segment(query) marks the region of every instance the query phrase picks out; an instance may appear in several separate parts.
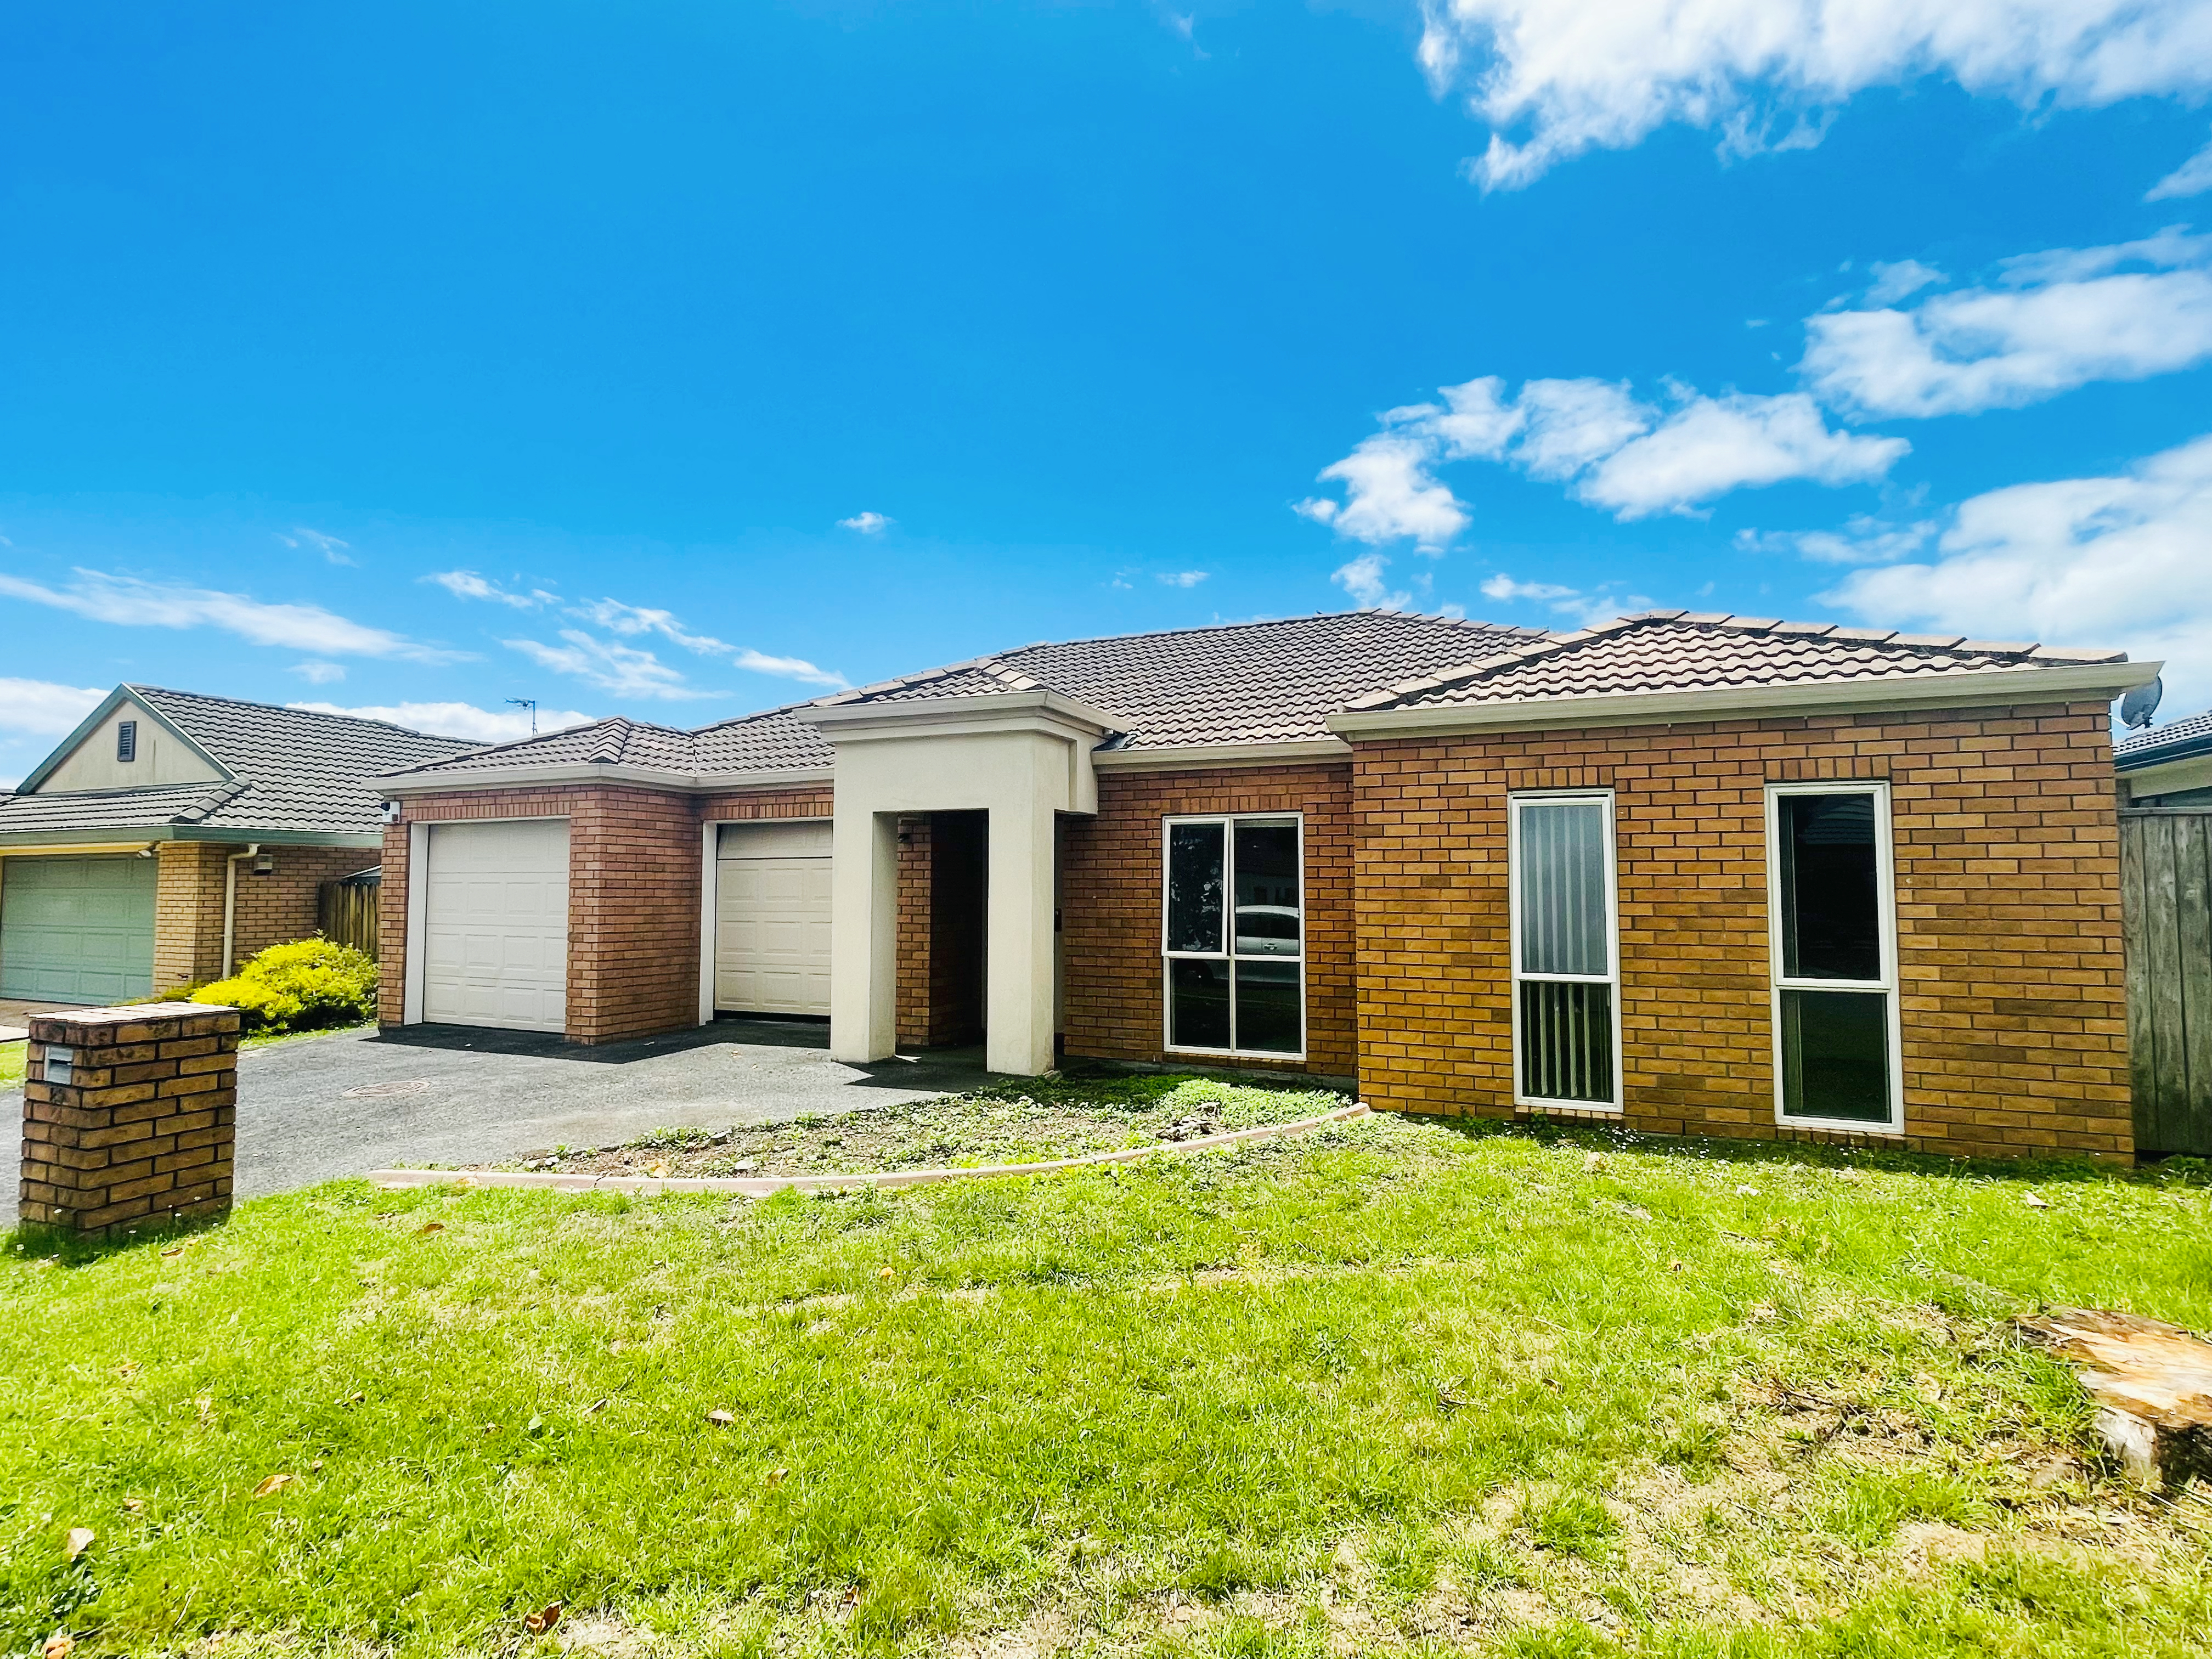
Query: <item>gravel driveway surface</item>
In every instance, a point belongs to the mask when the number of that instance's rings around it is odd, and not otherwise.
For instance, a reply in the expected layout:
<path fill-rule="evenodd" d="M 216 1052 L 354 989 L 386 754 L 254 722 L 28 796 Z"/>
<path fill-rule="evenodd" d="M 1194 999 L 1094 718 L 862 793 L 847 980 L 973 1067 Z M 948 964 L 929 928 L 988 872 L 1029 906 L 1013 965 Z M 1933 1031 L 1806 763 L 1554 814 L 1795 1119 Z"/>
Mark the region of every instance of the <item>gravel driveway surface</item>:
<path fill-rule="evenodd" d="M 637 1042 L 586 1047 L 529 1033 L 422 1025 L 380 1035 L 347 1032 L 246 1050 L 240 1055 L 236 1195 L 240 1200 L 399 1164 L 468 1164 L 505 1160 L 535 1149 L 620 1143 L 665 1126 L 732 1127 L 842 1111 L 975 1088 L 987 1081 L 979 1049 L 941 1051 L 857 1066 L 830 1060 L 826 1024 L 725 1018 L 712 1025 Z M 0 1093 L 0 1226 L 13 1224 L 18 1195 L 21 1091 Z"/>

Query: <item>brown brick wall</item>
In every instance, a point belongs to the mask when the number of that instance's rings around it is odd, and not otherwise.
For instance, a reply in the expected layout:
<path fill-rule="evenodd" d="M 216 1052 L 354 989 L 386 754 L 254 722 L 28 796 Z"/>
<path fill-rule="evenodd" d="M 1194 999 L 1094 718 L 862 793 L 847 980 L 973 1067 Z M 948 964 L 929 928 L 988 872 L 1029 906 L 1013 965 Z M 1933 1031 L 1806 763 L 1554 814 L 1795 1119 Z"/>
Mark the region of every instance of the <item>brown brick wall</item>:
<path fill-rule="evenodd" d="M 1891 782 L 1907 1142 L 1924 1151 L 1983 1154 L 2068 1151 L 2123 1157 L 2131 1152 L 2115 811 L 2105 705 L 2080 705 L 1364 743 L 1358 745 L 1359 1004 L 1364 1097 L 1379 1107 L 1442 1113 L 1512 1114 L 1505 800 L 1510 789 L 1606 785 L 1616 791 L 1626 1121 L 1638 1130 L 1775 1138 L 1763 793 L 1765 782 L 1829 777 Z"/>
<path fill-rule="evenodd" d="M 540 817 L 567 817 L 570 839 L 568 1037 L 578 1042 L 604 1042 L 686 1027 L 697 1024 L 702 825 L 704 822 L 829 816 L 829 792 L 817 788 L 703 799 L 630 786 L 587 783 L 572 786 L 469 792 L 412 798 L 404 805 L 401 821 L 386 828 L 379 921 L 382 945 L 380 1018 L 390 1025 L 403 1019 L 409 823 Z"/>
<path fill-rule="evenodd" d="M 376 865 L 380 855 L 375 848 L 284 846 L 263 848 L 275 861 L 271 875 L 252 875 L 252 860 L 241 860 L 237 870 L 234 956 L 239 965 L 268 945 L 304 939 L 315 933 L 319 926 L 319 890 L 321 884 Z"/>
<path fill-rule="evenodd" d="M 168 842 L 159 843 L 153 989 L 157 993 L 211 981 L 221 975 L 224 859 L 233 848 L 199 842 Z"/>
<path fill-rule="evenodd" d="M 895 1013 L 896 1045 L 902 1048 L 927 1047 L 931 1042 L 932 818 L 927 813 L 902 817 L 898 823 Z"/>
<path fill-rule="evenodd" d="M 235 1010 L 170 1005 L 38 1016 L 31 1020 L 24 1109 L 19 1214 L 25 1224 L 64 1228 L 88 1237 L 122 1231 L 138 1224 L 228 1209 L 233 1180 L 239 1014 Z M 73 1051 L 69 1080 L 50 1080 L 49 1051 L 58 1044 Z"/>
<path fill-rule="evenodd" d="M 213 981 L 222 975 L 226 860 L 250 843 L 159 842 L 154 979 L 157 993 Z M 317 931 L 319 884 L 374 866 L 380 855 L 375 849 L 288 845 L 264 847 L 276 866 L 270 876 L 253 876 L 251 861 L 240 860 L 236 882 L 234 953 L 236 966 L 270 945 L 308 937 Z"/>
<path fill-rule="evenodd" d="M 1069 1056 L 1164 1062 L 1164 969 L 1162 955 L 1163 818 L 1179 814 L 1303 812 L 1307 951 L 1307 1058 L 1302 1064 L 1237 1057 L 1235 1066 L 1348 1076 L 1358 1072 L 1354 978 L 1355 921 L 1352 882 L 1352 767 L 1341 763 L 1149 773 L 1101 772 L 1098 812 L 1095 819 L 1065 819 L 1061 834 L 1062 1026 Z"/>
<path fill-rule="evenodd" d="M 899 821 L 896 1012 L 896 1040 L 900 1048 L 932 1048 L 981 1041 L 983 1018 L 981 975 L 985 896 L 981 888 L 987 832 L 980 812 L 904 815 Z"/>

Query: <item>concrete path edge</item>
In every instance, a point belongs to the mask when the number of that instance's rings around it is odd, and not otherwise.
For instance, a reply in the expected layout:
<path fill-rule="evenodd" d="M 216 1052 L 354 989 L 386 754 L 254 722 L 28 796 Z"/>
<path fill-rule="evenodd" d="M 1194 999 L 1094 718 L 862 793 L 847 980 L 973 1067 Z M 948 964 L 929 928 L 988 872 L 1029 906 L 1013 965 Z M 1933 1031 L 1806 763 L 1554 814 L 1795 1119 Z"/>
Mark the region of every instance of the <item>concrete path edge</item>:
<path fill-rule="evenodd" d="M 777 1177 L 690 1177 L 426 1170 L 382 1170 L 370 1172 L 366 1178 L 387 1191 L 451 1185 L 463 1189 L 531 1188 L 564 1192 L 619 1192 L 647 1196 L 684 1194 L 726 1194 L 763 1199 L 781 1191 L 834 1192 L 866 1188 L 887 1189 L 961 1180 L 1049 1174 L 1128 1163 L 1167 1153 L 1198 1152 L 1305 1133 L 1369 1115 L 1371 1109 L 1362 1102 L 1306 1121 L 1228 1132 L 1198 1139 L 1044 1162 L 911 1170 Z"/>

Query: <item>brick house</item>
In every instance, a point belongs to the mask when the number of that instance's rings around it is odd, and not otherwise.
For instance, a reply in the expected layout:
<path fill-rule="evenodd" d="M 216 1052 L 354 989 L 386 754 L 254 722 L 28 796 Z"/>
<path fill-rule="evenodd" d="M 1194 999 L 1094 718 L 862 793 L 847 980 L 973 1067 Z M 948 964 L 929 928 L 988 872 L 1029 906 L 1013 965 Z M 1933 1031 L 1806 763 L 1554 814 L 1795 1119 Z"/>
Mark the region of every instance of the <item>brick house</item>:
<path fill-rule="evenodd" d="M 435 762 L 380 781 L 400 806 L 385 843 L 383 1020 L 509 1025 L 600 1043 L 740 1013 L 827 1018 L 835 1056 L 868 1063 L 905 1046 L 982 1039 L 993 1069 L 1033 1075 L 1065 1057 L 1307 1073 L 1353 1083 L 1375 1106 L 1437 1113 L 1582 1117 L 1658 1132 L 1869 1139 L 1941 1151 L 2131 1153 L 2109 701 L 2157 671 L 2110 653 L 1660 611 L 1562 636 L 1423 615 L 1363 612 L 1027 647 L 688 732 L 615 720 Z"/>
<path fill-rule="evenodd" d="M 382 842 L 380 794 L 365 781 L 374 775 L 454 755 L 471 744 L 373 721 L 128 684 L 118 687 L 10 793 L 0 794 L 0 998 L 66 1005 L 106 1003 L 215 980 L 261 949 L 315 932 L 319 884 L 373 867 Z"/>

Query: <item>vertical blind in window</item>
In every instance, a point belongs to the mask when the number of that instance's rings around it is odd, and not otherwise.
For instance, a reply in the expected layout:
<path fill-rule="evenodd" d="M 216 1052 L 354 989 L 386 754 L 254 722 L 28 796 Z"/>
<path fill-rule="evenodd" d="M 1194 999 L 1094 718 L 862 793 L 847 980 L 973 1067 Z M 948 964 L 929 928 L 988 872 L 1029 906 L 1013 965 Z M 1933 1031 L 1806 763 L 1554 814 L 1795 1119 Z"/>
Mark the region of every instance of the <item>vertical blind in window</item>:
<path fill-rule="evenodd" d="M 1516 799 L 1512 879 L 1518 946 L 1515 966 L 1519 1092 L 1524 1100 L 1609 1105 L 1617 1103 L 1617 1058 L 1614 1037 L 1614 944 L 1611 896 L 1612 852 L 1609 805 L 1598 798 L 1551 799 Z"/>

